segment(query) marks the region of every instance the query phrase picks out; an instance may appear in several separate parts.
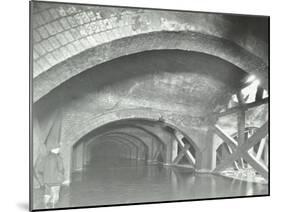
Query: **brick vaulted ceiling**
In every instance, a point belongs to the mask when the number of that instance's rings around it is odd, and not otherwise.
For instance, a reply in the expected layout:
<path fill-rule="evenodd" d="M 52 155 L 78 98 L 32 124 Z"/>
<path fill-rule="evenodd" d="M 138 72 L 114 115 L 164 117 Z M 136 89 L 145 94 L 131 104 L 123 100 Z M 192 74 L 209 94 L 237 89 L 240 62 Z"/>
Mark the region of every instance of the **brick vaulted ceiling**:
<path fill-rule="evenodd" d="M 220 14 L 170 12 L 155 10 L 125 8 L 95 7 L 50 3 L 46 4 L 42 3 L 38 4 L 35 2 L 31 12 L 34 17 L 32 24 L 33 54 L 34 103 L 68 80 L 93 67 L 98 65 L 123 56 L 153 50 L 176 49 L 202 53 L 219 58 L 248 73 L 253 73 L 260 78 L 263 86 L 267 88 L 268 78 L 268 67 L 267 36 L 259 32 L 259 28 L 267 29 L 267 21 L 258 27 L 251 17 L 243 19 L 243 24 L 239 24 L 239 16 L 231 16 L 227 18 Z M 197 79 L 190 75 L 190 81 L 199 81 L 204 84 L 212 84 L 210 92 L 219 89 L 221 85 L 207 80 Z M 168 74 L 159 78 L 168 78 L 174 82 L 187 76 L 173 76 Z M 167 92 L 172 85 L 166 82 Z M 196 92 L 203 92 L 198 88 L 194 88 Z"/>
<path fill-rule="evenodd" d="M 56 108 L 63 107 L 64 109 L 66 135 L 74 131 L 78 131 L 84 124 L 89 125 L 90 121 L 100 115 L 111 112 L 126 111 L 137 109 L 152 109 L 169 116 L 169 114 L 179 120 L 185 117 L 195 118 L 188 124 L 198 126 L 197 122 L 201 117 L 205 117 L 210 113 L 219 107 L 224 107 L 227 103 L 231 95 L 239 86 L 239 84 L 246 75 L 246 73 L 233 65 L 215 57 L 205 54 L 175 50 L 163 50 L 159 51 L 149 51 L 122 57 L 94 67 L 72 78 L 55 89 L 36 103 L 34 108 L 39 120 L 45 120 Z"/>

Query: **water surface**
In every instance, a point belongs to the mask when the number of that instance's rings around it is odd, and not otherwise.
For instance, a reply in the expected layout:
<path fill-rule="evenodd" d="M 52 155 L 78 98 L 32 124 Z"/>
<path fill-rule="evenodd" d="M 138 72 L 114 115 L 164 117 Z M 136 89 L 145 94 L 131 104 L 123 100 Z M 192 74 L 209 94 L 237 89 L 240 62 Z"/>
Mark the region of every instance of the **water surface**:
<path fill-rule="evenodd" d="M 187 169 L 165 166 L 157 164 L 148 164 L 144 161 L 140 161 L 123 159 L 104 159 L 95 159 L 83 172 L 73 174 L 72 178 L 72 182 L 69 188 L 64 187 L 61 191 L 61 198 L 57 207 L 91 206 L 96 205 L 123 204 L 128 203 L 149 202 L 197 199 L 223 197 L 227 197 L 268 194 L 267 185 L 241 181 L 211 174 L 199 174 Z M 41 205 L 39 196 L 37 202 L 37 207 L 42 208 L 42 202 Z"/>

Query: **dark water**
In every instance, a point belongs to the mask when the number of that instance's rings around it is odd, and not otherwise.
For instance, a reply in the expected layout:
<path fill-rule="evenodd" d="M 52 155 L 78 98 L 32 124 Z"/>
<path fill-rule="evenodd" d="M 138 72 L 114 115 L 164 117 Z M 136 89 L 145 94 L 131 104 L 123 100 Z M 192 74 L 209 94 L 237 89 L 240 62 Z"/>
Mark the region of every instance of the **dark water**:
<path fill-rule="evenodd" d="M 267 185 L 243 182 L 238 180 L 234 180 L 219 176 L 208 174 L 196 174 L 190 170 L 153 164 L 148 164 L 142 161 L 118 159 L 112 160 L 94 160 L 90 166 L 86 168 L 84 172 L 74 174 L 72 178 L 73 182 L 69 188 L 64 187 L 61 191 L 61 198 L 57 207 L 86 206 L 115 204 L 145 202 L 151 202 L 177 200 L 197 199 L 208 198 L 238 196 L 267 194 Z M 37 203 L 37 208 L 43 208 L 42 204 L 38 198 Z"/>

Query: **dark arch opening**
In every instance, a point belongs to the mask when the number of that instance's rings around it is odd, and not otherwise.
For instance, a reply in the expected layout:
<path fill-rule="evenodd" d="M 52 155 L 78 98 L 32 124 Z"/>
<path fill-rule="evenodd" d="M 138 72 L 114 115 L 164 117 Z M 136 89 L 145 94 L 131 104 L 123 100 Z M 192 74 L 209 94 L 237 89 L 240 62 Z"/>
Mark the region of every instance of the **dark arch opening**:
<path fill-rule="evenodd" d="M 91 149 L 91 152 L 86 154 L 93 154 L 93 147 L 100 148 L 102 147 L 102 143 L 106 143 L 108 138 L 109 143 L 115 141 L 118 143 L 123 142 L 128 144 L 132 144 L 137 148 L 137 153 L 132 153 L 132 151 L 129 147 L 129 158 L 126 159 L 143 160 L 146 162 L 151 161 L 155 163 L 166 164 L 168 159 L 167 158 L 170 153 L 166 152 L 172 150 L 167 148 L 169 147 L 171 142 L 175 142 L 174 132 L 178 128 L 165 123 L 161 120 L 133 119 L 125 119 L 117 121 L 111 122 L 98 128 L 94 129 L 89 133 L 85 135 L 73 145 L 72 160 L 77 160 L 77 149 L 86 143 L 86 149 Z M 190 146 L 190 152 L 195 156 L 198 149 L 195 142 L 189 137 L 183 133 L 184 136 L 182 140 L 184 145 L 189 144 Z M 81 169 L 90 161 L 92 156 L 86 156 L 87 161 L 85 164 L 85 158 L 79 160 L 81 160 Z M 189 163 L 186 159 L 182 159 L 181 164 Z M 107 146 L 104 152 L 108 150 L 110 153 L 111 148 Z M 118 150 L 113 148 L 115 156 Z M 77 164 L 77 161 L 72 161 L 72 164 Z M 85 151 L 85 146 L 81 148 Z M 177 155 L 179 152 L 178 147 L 177 149 Z M 156 132 L 152 132 L 154 128 Z M 150 130 L 146 129 L 150 127 Z M 85 156 L 85 153 L 81 153 Z M 173 161 L 169 161 L 171 164 Z"/>

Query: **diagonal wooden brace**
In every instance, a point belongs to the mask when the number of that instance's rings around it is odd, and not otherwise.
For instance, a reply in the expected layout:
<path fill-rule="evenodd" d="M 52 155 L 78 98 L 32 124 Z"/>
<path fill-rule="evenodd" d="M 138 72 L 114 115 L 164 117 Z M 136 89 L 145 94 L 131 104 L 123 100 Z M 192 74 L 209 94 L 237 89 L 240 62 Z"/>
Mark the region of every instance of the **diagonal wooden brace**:
<path fill-rule="evenodd" d="M 257 129 L 256 133 L 250 137 L 248 141 L 244 143 L 237 147 L 236 151 L 223 161 L 220 165 L 215 168 L 214 172 L 218 172 L 222 170 L 228 166 L 228 165 L 233 163 L 236 160 L 242 157 L 243 158 L 258 171 L 261 175 L 267 179 L 268 177 L 268 170 L 258 162 L 250 155 L 248 153 L 249 149 L 253 147 L 256 144 L 261 141 L 261 139 L 265 137 L 268 133 L 268 122 L 266 122 L 261 128 Z"/>
<path fill-rule="evenodd" d="M 178 155 L 173 162 L 174 163 L 178 163 L 184 155 L 185 157 L 186 155 L 187 160 L 193 165 L 195 165 L 195 159 L 193 155 L 192 155 L 188 149 L 190 148 L 190 145 L 189 144 L 185 144 L 184 146 L 184 144 L 181 139 L 180 139 L 176 133 L 175 132 L 175 137 L 181 150 L 181 151 Z"/>
<path fill-rule="evenodd" d="M 249 154 L 247 152 L 243 157 L 253 168 L 267 180 L 268 180 L 268 168 L 262 163 L 254 158 L 255 157 Z"/>
<path fill-rule="evenodd" d="M 237 147 L 238 143 L 237 145 L 237 141 L 230 136 L 224 133 L 222 129 L 217 125 L 215 125 L 214 127 L 213 125 L 214 132 L 229 146 L 230 146 L 233 151 L 235 151 Z"/>
<path fill-rule="evenodd" d="M 225 111 L 219 113 L 215 113 L 216 116 L 219 117 L 225 116 L 229 114 L 235 113 L 239 111 L 247 110 L 251 108 L 256 107 L 263 104 L 267 104 L 269 100 L 268 96 L 267 98 L 262 99 L 251 103 L 248 103 L 241 105 L 231 108 L 230 108 Z"/>

